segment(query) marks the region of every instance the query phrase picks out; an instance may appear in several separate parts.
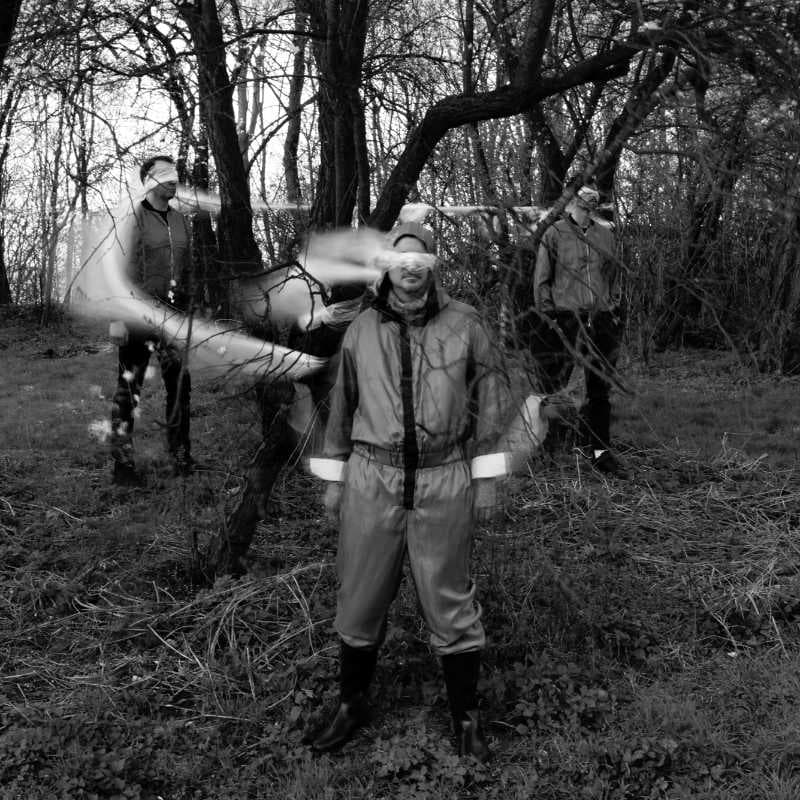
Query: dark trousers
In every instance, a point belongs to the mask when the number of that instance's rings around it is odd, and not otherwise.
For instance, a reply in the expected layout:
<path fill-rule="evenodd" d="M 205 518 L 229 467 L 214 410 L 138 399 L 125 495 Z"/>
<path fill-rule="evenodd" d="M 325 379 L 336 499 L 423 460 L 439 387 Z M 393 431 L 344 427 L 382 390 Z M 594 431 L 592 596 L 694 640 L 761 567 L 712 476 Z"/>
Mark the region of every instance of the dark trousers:
<path fill-rule="evenodd" d="M 189 373 L 182 369 L 182 360 L 180 351 L 172 345 L 153 338 L 139 337 L 131 335 L 126 343 L 119 347 L 119 358 L 117 388 L 113 399 L 111 440 L 112 456 L 116 462 L 133 466 L 133 446 L 134 412 L 139 402 L 146 370 L 152 353 L 158 357 L 166 393 L 166 429 L 168 450 L 173 457 L 188 457 L 190 452 L 190 401 L 191 383 Z"/>
<path fill-rule="evenodd" d="M 562 390 L 567 386 L 573 369 L 578 363 L 585 370 L 586 398 L 583 408 L 583 444 L 590 445 L 595 449 L 606 449 L 610 442 L 610 422 L 611 410 L 609 396 L 620 348 L 622 325 L 618 315 L 610 311 L 590 312 L 558 311 L 551 315 L 538 315 L 531 338 L 531 350 L 537 365 L 540 390 L 549 395 Z"/>

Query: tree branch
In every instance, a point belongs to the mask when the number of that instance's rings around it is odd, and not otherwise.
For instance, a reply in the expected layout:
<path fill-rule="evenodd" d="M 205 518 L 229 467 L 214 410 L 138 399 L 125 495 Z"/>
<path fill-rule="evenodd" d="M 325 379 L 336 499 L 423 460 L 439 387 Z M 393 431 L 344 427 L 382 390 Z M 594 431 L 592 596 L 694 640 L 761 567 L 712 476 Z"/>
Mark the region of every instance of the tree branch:
<path fill-rule="evenodd" d="M 509 84 L 498 89 L 469 96 L 453 95 L 444 98 L 431 107 L 420 124 L 411 133 L 406 148 L 392 171 L 369 219 L 370 224 L 381 229 L 388 229 L 396 218 L 407 196 L 437 144 L 449 130 L 470 123 L 475 123 L 489 119 L 506 118 L 529 110 L 546 98 L 585 83 L 603 81 L 626 72 L 631 58 L 640 50 L 650 46 L 648 41 L 630 40 L 584 61 L 558 76 L 548 76 L 526 83 Z"/>

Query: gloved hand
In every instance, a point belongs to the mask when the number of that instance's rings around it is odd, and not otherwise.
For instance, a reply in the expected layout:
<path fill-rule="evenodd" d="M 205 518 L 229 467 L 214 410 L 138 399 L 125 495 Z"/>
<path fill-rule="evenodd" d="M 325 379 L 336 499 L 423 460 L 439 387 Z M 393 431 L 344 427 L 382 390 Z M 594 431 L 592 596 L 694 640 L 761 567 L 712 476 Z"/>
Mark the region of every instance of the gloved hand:
<path fill-rule="evenodd" d="M 339 514 L 344 485 L 344 483 L 339 481 L 328 481 L 323 497 L 323 505 L 325 509 L 326 519 L 329 524 L 333 527 L 337 527 L 339 523 Z"/>
<path fill-rule="evenodd" d="M 503 509 L 498 500 L 497 482 L 495 478 L 474 479 L 472 483 L 473 493 L 473 515 L 476 522 L 484 524 L 496 521 L 500 518 Z"/>

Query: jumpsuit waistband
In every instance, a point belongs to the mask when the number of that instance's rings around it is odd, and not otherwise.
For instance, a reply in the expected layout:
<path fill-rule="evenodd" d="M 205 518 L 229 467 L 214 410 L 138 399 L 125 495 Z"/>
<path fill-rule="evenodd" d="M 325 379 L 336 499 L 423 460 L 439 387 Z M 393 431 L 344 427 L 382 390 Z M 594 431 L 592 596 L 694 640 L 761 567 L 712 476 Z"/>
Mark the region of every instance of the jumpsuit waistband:
<path fill-rule="evenodd" d="M 395 467 L 403 469 L 407 468 L 406 455 L 402 449 L 389 449 L 362 442 L 355 442 L 353 448 L 354 453 L 368 460 L 372 460 L 382 465 Z M 421 469 L 437 467 L 442 465 L 465 460 L 466 456 L 463 446 L 457 445 L 444 450 L 425 452 L 420 452 L 417 457 L 416 468 Z"/>

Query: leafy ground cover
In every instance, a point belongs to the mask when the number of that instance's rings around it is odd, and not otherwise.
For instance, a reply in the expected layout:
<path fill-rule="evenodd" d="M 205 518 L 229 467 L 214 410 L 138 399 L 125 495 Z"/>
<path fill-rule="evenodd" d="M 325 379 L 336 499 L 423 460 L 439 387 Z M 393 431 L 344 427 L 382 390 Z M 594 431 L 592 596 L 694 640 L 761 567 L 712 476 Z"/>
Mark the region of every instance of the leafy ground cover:
<path fill-rule="evenodd" d="M 630 473 L 626 479 L 603 479 L 569 451 L 540 459 L 507 486 L 508 515 L 478 536 L 475 564 L 490 642 L 482 683 L 483 709 L 495 757 L 487 767 L 458 759 L 450 742 L 442 681 L 406 582 L 400 592 L 376 677 L 372 725 L 339 756 L 312 758 L 303 735 L 324 717 L 336 700 L 336 648 L 333 634 L 335 533 L 322 522 L 316 482 L 296 469 L 282 477 L 252 553 L 249 575 L 204 586 L 191 584 L 193 555 L 220 523 L 240 489 L 243 466 L 257 441 L 258 423 L 250 393 L 234 387 L 197 387 L 192 422 L 197 456 L 209 469 L 188 479 L 171 478 L 162 454 L 159 381 L 147 384 L 137 438 L 138 458 L 148 472 L 148 489 L 138 492 L 111 489 L 107 449 L 100 441 L 113 387 L 114 354 L 100 330 L 64 322 L 41 330 L 28 315 L 5 312 L 0 333 L 0 799 L 16 798 L 311 798 L 732 798 L 794 800 L 800 796 L 800 558 L 799 381 L 758 375 L 732 354 L 704 351 L 664 354 L 648 365 L 625 365 L 630 395 L 618 397 L 616 427 Z"/>

